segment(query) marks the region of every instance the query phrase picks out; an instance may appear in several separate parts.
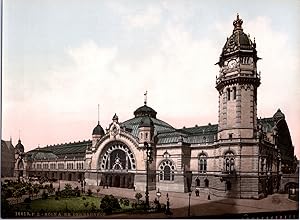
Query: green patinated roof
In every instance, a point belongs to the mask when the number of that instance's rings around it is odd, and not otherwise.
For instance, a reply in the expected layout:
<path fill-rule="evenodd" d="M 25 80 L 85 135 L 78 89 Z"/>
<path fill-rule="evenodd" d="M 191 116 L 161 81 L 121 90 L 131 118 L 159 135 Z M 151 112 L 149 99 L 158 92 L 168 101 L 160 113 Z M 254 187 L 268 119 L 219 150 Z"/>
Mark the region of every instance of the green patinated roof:
<path fill-rule="evenodd" d="M 81 158 L 85 157 L 85 154 L 87 147 L 92 145 L 92 141 L 90 140 L 86 141 L 78 142 L 71 143 L 68 143 L 57 145 L 48 146 L 43 149 L 51 150 L 55 155 L 56 155 L 60 158 L 65 158 L 63 157 L 67 156 L 67 158 L 73 158 L 73 157 L 77 158 Z"/>
<path fill-rule="evenodd" d="M 55 159 L 57 158 L 62 159 L 66 158 L 70 159 L 77 158 L 75 159 L 84 158 L 85 156 L 86 148 L 91 146 L 93 141 L 89 140 L 87 141 L 77 142 L 54 145 L 47 146 L 42 148 L 37 148 L 33 150 L 26 153 L 27 158 L 30 159 L 44 159 L 42 158 L 51 159 Z"/>
<path fill-rule="evenodd" d="M 214 142 L 218 130 L 218 126 L 217 124 L 213 125 L 210 124 L 206 126 L 198 126 L 186 128 L 178 129 L 171 131 L 160 133 L 158 135 L 158 144 L 164 144 L 177 143 L 181 140 L 186 143 L 192 144 L 201 143 L 210 143 Z"/>
<path fill-rule="evenodd" d="M 126 128 L 127 131 L 131 130 L 130 131 L 130 132 L 133 136 L 138 137 L 138 127 L 143 119 L 144 117 L 142 116 L 140 117 L 136 117 L 128 120 L 122 123 L 121 122 L 121 126 Z M 155 131 L 158 133 L 166 131 L 175 131 L 175 130 L 172 126 L 165 122 L 156 118 L 152 118 L 151 116 L 151 119 L 154 125 Z"/>
<path fill-rule="evenodd" d="M 59 157 L 56 155 L 52 153 L 54 152 L 47 150 L 46 150 L 43 148 L 39 148 L 35 149 L 26 153 L 26 156 L 27 160 L 51 160 L 56 159 Z"/>

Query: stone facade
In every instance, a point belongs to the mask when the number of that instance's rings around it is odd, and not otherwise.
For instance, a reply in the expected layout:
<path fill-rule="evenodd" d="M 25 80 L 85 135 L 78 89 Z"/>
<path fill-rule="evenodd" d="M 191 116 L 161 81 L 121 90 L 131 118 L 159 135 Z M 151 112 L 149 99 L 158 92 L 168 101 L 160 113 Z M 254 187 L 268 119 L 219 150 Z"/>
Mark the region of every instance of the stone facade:
<path fill-rule="evenodd" d="M 243 21 L 237 16 L 232 35 L 228 38 L 222 51 L 218 64 L 220 68 L 219 74 L 216 80 L 216 87 L 219 97 L 218 124 L 176 129 L 169 124 L 157 118 L 157 112 L 147 105 L 146 98 L 143 106 L 134 111 L 134 118 L 120 122 L 116 114 L 112 117 L 112 122 L 105 132 L 102 128 L 99 121 L 92 134 L 92 140 L 75 143 L 69 143 L 43 147 L 26 153 L 24 160 L 26 175 L 79 181 L 91 186 L 107 186 L 145 190 L 148 175 L 148 190 L 155 190 L 185 192 L 198 190 L 216 196 L 242 198 L 260 198 L 272 193 L 279 191 L 282 180 L 282 172 L 293 172 L 294 166 L 294 150 L 283 113 L 279 109 L 272 118 L 257 119 L 257 89 L 260 84 L 260 75 L 257 70 L 257 61 L 261 58 L 257 57 L 256 44 L 243 32 L 242 25 Z"/>

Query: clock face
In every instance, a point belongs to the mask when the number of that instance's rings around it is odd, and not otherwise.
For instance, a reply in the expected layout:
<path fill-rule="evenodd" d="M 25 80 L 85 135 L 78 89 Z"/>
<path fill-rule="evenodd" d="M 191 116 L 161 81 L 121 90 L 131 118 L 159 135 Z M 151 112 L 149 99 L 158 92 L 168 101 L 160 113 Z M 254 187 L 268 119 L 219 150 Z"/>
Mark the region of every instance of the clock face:
<path fill-rule="evenodd" d="M 231 68 L 235 68 L 237 64 L 237 61 L 234 59 L 230 60 L 228 63 L 228 67 Z"/>

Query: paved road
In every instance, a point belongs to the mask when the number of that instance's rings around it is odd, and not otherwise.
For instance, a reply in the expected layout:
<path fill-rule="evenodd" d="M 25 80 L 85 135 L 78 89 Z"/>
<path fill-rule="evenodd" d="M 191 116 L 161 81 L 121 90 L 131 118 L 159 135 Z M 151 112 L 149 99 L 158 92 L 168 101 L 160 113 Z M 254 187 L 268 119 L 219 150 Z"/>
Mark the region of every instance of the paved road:
<path fill-rule="evenodd" d="M 190 210 L 190 216 L 214 215 L 218 215 L 232 213 L 240 213 L 263 212 L 282 211 L 298 209 L 299 203 L 288 199 L 288 194 L 274 194 L 260 200 L 246 199 L 233 199 L 216 197 L 211 195 L 211 200 L 208 200 L 207 193 L 201 192 L 199 197 L 196 197 L 194 193 L 192 194 L 190 202 L 191 205 Z M 188 193 L 182 193 L 168 192 L 170 207 L 174 217 L 186 217 L 188 214 L 188 207 L 189 197 Z M 135 199 L 134 195 L 138 192 L 142 193 L 144 200 L 144 192 L 131 189 L 117 188 L 111 187 L 103 189 L 103 187 L 99 187 L 100 191 L 99 194 L 109 195 L 110 194 L 120 197 Z M 166 218 L 166 215 L 161 213 L 153 213 L 146 215 L 135 215 L 135 218 Z M 166 203 L 166 196 L 167 192 L 161 191 L 161 195 L 160 202 L 167 204 Z M 133 217 L 126 214 L 112 215 L 113 218 L 127 218 Z M 156 198 L 156 191 L 150 191 L 149 196 L 149 200 L 152 201 Z M 91 189 L 95 194 L 98 187 L 92 186 L 86 186 L 86 190 Z M 62 189 L 66 182 L 62 180 L 60 184 Z M 76 186 L 79 184 L 73 182 L 72 185 Z"/>

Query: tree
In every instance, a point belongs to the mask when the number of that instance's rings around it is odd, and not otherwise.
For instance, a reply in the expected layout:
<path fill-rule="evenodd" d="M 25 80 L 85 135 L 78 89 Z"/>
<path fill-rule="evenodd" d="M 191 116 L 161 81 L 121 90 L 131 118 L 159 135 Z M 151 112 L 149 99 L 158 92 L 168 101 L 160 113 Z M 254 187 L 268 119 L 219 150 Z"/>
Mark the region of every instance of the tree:
<path fill-rule="evenodd" d="M 141 193 L 137 193 L 136 192 L 135 197 L 137 200 L 138 205 L 139 204 L 139 200 L 142 198 L 142 194 Z"/>
<path fill-rule="evenodd" d="M 97 190 L 97 198 L 100 191 L 100 187 L 98 187 Z"/>
<path fill-rule="evenodd" d="M 116 198 L 112 195 L 105 195 L 105 196 L 101 201 L 100 205 L 100 209 L 101 209 L 107 214 L 111 214 L 113 210 L 119 209 L 121 208 L 117 198 Z"/>
<path fill-rule="evenodd" d="M 73 196 L 73 192 L 72 187 L 70 184 L 66 184 L 64 188 L 61 192 L 61 195 L 64 197 L 69 197 Z"/>
<path fill-rule="evenodd" d="M 35 184 L 33 187 L 33 191 L 36 196 L 37 196 L 37 195 L 40 191 L 39 185 Z"/>
<path fill-rule="evenodd" d="M 55 189 L 50 187 L 48 188 L 48 192 L 50 195 L 54 193 L 55 191 Z"/>

